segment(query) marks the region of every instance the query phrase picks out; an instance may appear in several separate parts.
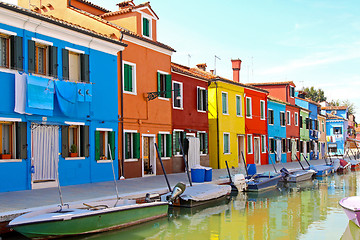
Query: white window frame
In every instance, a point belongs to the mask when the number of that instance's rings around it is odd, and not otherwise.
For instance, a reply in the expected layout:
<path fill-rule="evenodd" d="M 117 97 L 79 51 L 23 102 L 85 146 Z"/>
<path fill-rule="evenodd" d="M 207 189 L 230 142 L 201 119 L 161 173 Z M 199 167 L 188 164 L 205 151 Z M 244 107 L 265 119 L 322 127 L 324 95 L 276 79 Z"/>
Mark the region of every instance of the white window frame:
<path fill-rule="evenodd" d="M 123 59 L 122 68 L 122 78 L 123 84 L 122 82 L 123 91 L 124 93 L 133 95 L 137 95 L 137 90 L 136 71 L 136 64 L 131 62 L 125 61 Z M 124 86 L 125 88 L 124 79 L 124 68 L 125 64 L 130 65 L 133 67 L 132 77 L 133 85 L 133 90 L 132 92 L 128 91 L 125 91 Z"/>
<path fill-rule="evenodd" d="M 246 146 L 248 155 L 249 154 L 253 154 L 253 138 L 252 134 L 247 134 L 247 139 L 246 144 L 247 142 Z M 249 136 L 250 138 L 250 153 L 249 150 L 249 146 L 248 141 L 249 143 Z"/>
<path fill-rule="evenodd" d="M 171 75 L 167 72 L 161 71 L 162 70 L 157 70 L 157 74 L 158 73 L 165 75 Z M 158 98 L 158 99 L 168 101 L 171 99 L 164 97 L 163 97 L 159 95 Z M 165 89 L 166 91 L 166 87 L 165 85 Z M 166 85 L 166 82 L 165 83 Z"/>
<path fill-rule="evenodd" d="M 139 160 L 135 158 L 133 158 L 134 152 L 134 150 L 133 141 L 130 141 L 131 147 L 131 152 L 132 158 L 127 158 L 129 159 L 124 158 L 124 162 L 134 162 Z M 125 155 L 125 146 L 126 148 L 125 143 L 126 145 L 125 140 L 125 135 L 128 133 L 133 134 L 139 132 L 136 130 L 126 130 L 124 129 L 123 137 L 124 141 L 123 145 L 124 157 Z"/>
<path fill-rule="evenodd" d="M 274 139 L 273 137 L 269 137 L 268 141 L 269 145 L 267 146 L 269 146 L 269 150 L 268 153 L 270 154 L 274 154 L 275 153 L 275 149 L 274 148 L 272 153 L 270 147 L 271 146 L 270 142 L 275 140 Z M 274 145 L 275 147 L 275 142 Z"/>
<path fill-rule="evenodd" d="M 246 97 L 246 101 L 245 103 L 246 107 L 246 111 L 245 114 L 246 118 L 252 119 L 252 98 L 250 97 Z M 247 113 L 248 107 L 250 110 L 250 116 L 247 115 Z M 249 99 L 250 101 L 250 109 L 249 107 L 247 103 L 249 102 L 247 100 Z"/>
<path fill-rule="evenodd" d="M 290 153 L 292 149 L 292 145 L 289 149 L 288 143 L 289 144 L 291 145 L 292 141 L 291 142 L 291 138 L 286 138 L 286 145 L 287 143 L 286 148 L 286 152 L 289 153 Z"/>
<path fill-rule="evenodd" d="M 299 117 L 297 112 L 294 113 L 294 118 L 295 126 L 298 126 L 298 122 L 299 118 L 298 120 Z"/>
<path fill-rule="evenodd" d="M 174 129 L 173 132 L 174 135 L 177 131 L 179 134 L 179 136 L 182 131 L 184 134 L 185 137 L 186 135 L 186 134 L 185 130 L 179 129 Z M 180 149 L 179 154 L 176 153 L 178 152 L 175 152 L 174 156 L 182 156 L 181 151 Z M 175 146 L 174 143 L 172 147 L 174 150 Z M 179 141 L 180 140 L 175 138 L 175 141 Z"/>
<path fill-rule="evenodd" d="M 282 125 L 281 119 L 281 115 L 280 118 L 280 126 L 282 127 L 286 127 L 286 115 L 284 111 L 280 111 L 280 116 L 282 112 L 284 116 L 285 125 Z"/>
<path fill-rule="evenodd" d="M 180 103 L 180 107 L 176 107 L 175 104 L 175 100 L 177 93 L 176 94 L 174 90 L 172 93 L 173 101 L 173 107 L 174 109 L 183 110 L 183 83 L 181 82 L 176 81 L 172 81 L 172 85 L 173 83 L 172 89 L 176 89 L 174 88 L 174 84 L 179 84 L 180 86 L 180 98 L 181 96 Z"/>
<path fill-rule="evenodd" d="M 208 132 L 204 131 L 198 131 L 199 135 L 199 139 L 200 145 L 201 147 L 201 139 L 200 134 L 205 134 Z M 207 154 L 202 153 L 200 148 L 200 156 L 206 156 Z M 205 142 L 204 144 L 206 145 Z"/>
<path fill-rule="evenodd" d="M 224 132 L 223 135 L 223 154 L 225 155 L 229 155 L 231 154 L 230 147 L 230 133 L 226 132 Z M 228 136 L 228 152 L 225 152 L 225 135 Z"/>
<path fill-rule="evenodd" d="M 141 20 L 141 36 L 145 38 L 153 40 L 151 39 L 153 39 L 152 32 L 152 19 L 148 17 L 143 14 L 140 16 L 142 17 Z M 143 18 L 147 19 L 149 22 L 149 36 L 145 36 L 143 33 Z"/>
<path fill-rule="evenodd" d="M 266 135 L 261 135 L 261 153 L 266 153 L 267 149 L 266 151 L 267 148 L 266 137 Z"/>
<path fill-rule="evenodd" d="M 295 96 L 295 87 L 291 86 L 290 86 L 289 90 L 289 94 L 291 98 L 294 98 Z M 292 93 L 293 90 L 294 95 L 293 97 L 291 93 Z"/>
<path fill-rule="evenodd" d="M 243 117 L 243 113 L 242 102 L 242 96 L 240 95 L 236 95 L 235 98 L 236 114 L 238 117 Z M 240 115 L 237 114 L 237 105 L 238 107 L 237 102 L 237 97 L 239 97 L 239 103 L 240 111 Z"/>
<path fill-rule="evenodd" d="M 268 123 L 268 124 L 273 126 L 275 121 L 274 112 L 274 110 L 269 108 L 268 107 L 268 112 L 271 111 L 272 111 L 273 114 L 271 115 L 273 116 L 272 123 Z M 268 114 L 268 119 L 270 116 L 270 114 Z"/>
<path fill-rule="evenodd" d="M 16 128 L 15 123 L 17 122 L 21 122 L 21 119 L 19 118 L 11 118 L 1 117 L 0 120 L 1 121 L 8 124 L 12 126 L 12 130 L 11 133 L 13 137 L 12 140 L 12 147 L 11 151 L 13 156 L 15 156 L 10 159 L 0 159 L 0 163 L 3 162 L 22 162 L 22 159 L 17 159 L 16 156 L 16 149 L 17 141 L 18 141 L 16 137 Z M 2 136 L 2 135 L 0 136 L 1 138 Z M 1 124 L 3 124 L 2 122 Z"/>
<path fill-rule="evenodd" d="M 196 105 L 197 111 L 198 112 L 206 113 L 206 109 L 204 110 L 202 110 L 198 109 L 198 104 L 200 96 L 198 94 L 198 89 L 205 91 L 204 95 L 205 93 L 205 97 L 206 96 L 205 92 L 206 94 L 206 88 L 201 87 L 197 86 L 197 100 L 196 104 L 197 106 Z M 208 99 L 204 99 L 205 101 Z"/>
<path fill-rule="evenodd" d="M 228 92 L 226 92 L 222 91 L 221 94 L 222 112 L 223 115 L 229 115 L 229 106 L 228 102 L 229 104 Z M 226 113 L 224 113 L 223 104 L 223 94 L 227 95 L 226 96 Z"/>
<path fill-rule="evenodd" d="M 291 112 L 290 111 L 286 111 L 286 116 L 285 116 L 287 124 L 286 122 L 286 125 L 291 125 Z"/>
<path fill-rule="evenodd" d="M 260 120 L 265 120 L 266 118 L 266 114 L 265 109 L 266 111 L 265 101 L 264 100 L 260 100 Z M 263 107 L 263 112 L 264 116 L 262 118 L 261 115 L 261 111 L 262 105 Z M 263 105 L 262 104 L 263 102 Z"/>

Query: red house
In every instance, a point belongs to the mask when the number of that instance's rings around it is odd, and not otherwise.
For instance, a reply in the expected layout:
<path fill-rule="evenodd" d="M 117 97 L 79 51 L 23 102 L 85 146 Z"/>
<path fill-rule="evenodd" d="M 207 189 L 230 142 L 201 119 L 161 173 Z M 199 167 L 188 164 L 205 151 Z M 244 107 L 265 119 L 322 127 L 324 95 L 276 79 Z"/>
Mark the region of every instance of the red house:
<path fill-rule="evenodd" d="M 287 138 L 283 145 L 282 143 L 283 148 L 282 150 L 287 153 L 287 162 L 296 161 L 296 155 L 300 160 L 300 154 L 299 150 L 300 146 L 300 130 L 299 125 L 300 108 L 295 105 L 295 85 L 291 80 L 286 82 L 279 82 L 257 83 L 251 83 L 250 85 L 258 87 L 267 90 L 273 96 L 283 101 L 287 102 L 285 115 L 286 135 Z"/>
<path fill-rule="evenodd" d="M 203 166 L 209 166 L 208 143 L 208 133 L 209 131 L 207 101 L 208 80 L 215 76 L 210 73 L 205 72 L 206 64 L 199 64 L 197 68 L 191 68 L 174 63 L 171 63 L 172 84 L 173 94 L 172 127 L 173 125 L 173 172 L 184 172 L 184 164 L 180 149 L 179 138 L 183 139 L 185 137 L 194 137 L 191 139 L 195 142 L 196 153 L 198 148 L 199 150 L 199 157 L 195 152 L 195 158 L 200 158 L 200 164 Z"/>

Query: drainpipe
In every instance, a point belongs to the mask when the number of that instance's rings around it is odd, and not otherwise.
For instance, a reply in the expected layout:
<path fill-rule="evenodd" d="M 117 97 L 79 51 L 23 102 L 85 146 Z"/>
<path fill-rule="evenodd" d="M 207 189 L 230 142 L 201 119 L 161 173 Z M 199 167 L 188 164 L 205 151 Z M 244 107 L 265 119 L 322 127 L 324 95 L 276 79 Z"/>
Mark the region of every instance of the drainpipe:
<path fill-rule="evenodd" d="M 218 169 L 220 169 L 220 156 L 219 139 L 219 112 L 218 107 L 219 109 L 218 102 L 218 86 L 216 80 L 214 82 L 216 86 L 216 111 L 217 111 L 216 115 L 217 117 L 216 119 L 217 123 L 216 121 L 217 127 L 217 157 Z"/>
<path fill-rule="evenodd" d="M 120 105 L 121 113 L 121 154 L 121 176 L 124 176 L 124 158 L 125 160 L 124 151 L 124 118 L 123 113 L 124 115 L 123 108 L 123 73 L 122 75 L 123 69 L 123 60 L 122 51 L 120 51 L 120 88 L 121 106 Z"/>

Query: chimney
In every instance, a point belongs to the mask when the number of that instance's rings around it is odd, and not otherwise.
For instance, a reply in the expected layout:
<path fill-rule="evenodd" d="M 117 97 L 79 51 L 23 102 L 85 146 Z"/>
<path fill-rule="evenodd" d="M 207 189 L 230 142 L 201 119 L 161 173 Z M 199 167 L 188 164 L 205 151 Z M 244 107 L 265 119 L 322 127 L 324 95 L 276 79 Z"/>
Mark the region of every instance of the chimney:
<path fill-rule="evenodd" d="M 210 70 L 210 73 L 213 74 L 214 74 L 214 70 Z"/>
<path fill-rule="evenodd" d="M 207 67 L 206 63 L 203 63 L 195 65 L 200 69 L 204 71 L 206 71 L 206 67 Z"/>
<path fill-rule="evenodd" d="M 239 59 L 235 59 L 233 60 L 232 58 L 231 63 L 232 61 L 233 77 L 233 81 L 236 82 L 240 82 L 240 73 L 241 65 L 242 61 Z"/>

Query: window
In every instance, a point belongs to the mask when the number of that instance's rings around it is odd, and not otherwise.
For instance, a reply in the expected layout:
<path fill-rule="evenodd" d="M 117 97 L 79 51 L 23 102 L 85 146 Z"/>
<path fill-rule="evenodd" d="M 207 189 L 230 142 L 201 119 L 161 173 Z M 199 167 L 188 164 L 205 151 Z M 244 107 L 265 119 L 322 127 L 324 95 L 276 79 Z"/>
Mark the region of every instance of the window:
<path fill-rule="evenodd" d="M 287 142 L 287 151 L 290 152 L 291 152 L 292 146 L 291 138 L 290 140 L 288 137 Z"/>
<path fill-rule="evenodd" d="M 143 26 L 142 30 L 143 30 L 142 32 L 143 36 L 150 37 L 151 37 L 151 19 L 150 19 L 143 17 Z"/>
<path fill-rule="evenodd" d="M 0 66 L 3 67 L 9 68 L 10 54 L 9 49 L 10 51 L 10 36 L 4 35 L 5 34 L 0 34 Z"/>
<path fill-rule="evenodd" d="M 318 120 L 314 120 L 314 129 L 317 130 L 319 129 L 318 125 L 319 126 Z"/>
<path fill-rule="evenodd" d="M 207 110 L 208 101 L 208 97 L 207 90 L 204 88 L 197 87 L 197 109 L 198 111 L 202 111 L 206 112 Z"/>
<path fill-rule="evenodd" d="M 261 135 L 261 145 L 262 153 L 266 153 L 266 136 L 265 135 Z"/>
<path fill-rule="evenodd" d="M 271 109 L 269 109 L 268 112 L 268 124 L 273 125 L 274 123 L 274 111 Z"/>
<path fill-rule="evenodd" d="M 139 159 L 140 157 L 140 133 L 138 133 L 134 131 L 130 132 L 125 132 L 124 145 L 125 160 L 126 159 Z"/>
<path fill-rule="evenodd" d="M 250 97 L 246 97 L 246 117 L 251 118 L 252 116 L 252 99 Z"/>
<path fill-rule="evenodd" d="M 161 157 L 171 157 L 172 151 L 172 139 L 171 134 L 165 133 L 159 133 L 158 136 L 158 147 L 159 153 Z"/>
<path fill-rule="evenodd" d="M 58 68 L 57 59 L 57 47 L 52 46 L 52 43 L 38 39 L 33 38 L 32 40 L 28 40 L 28 64 L 29 72 L 37 74 L 57 77 L 57 66 Z M 77 81 L 80 79 L 80 75 L 75 78 L 72 74 L 69 79 L 76 79 Z M 76 64 L 71 61 L 71 57 L 69 53 L 69 65 Z M 80 74 L 80 66 L 78 71 Z M 72 70 L 70 73 L 73 74 Z"/>
<path fill-rule="evenodd" d="M 222 113 L 224 114 L 228 114 L 228 94 L 226 92 L 222 92 Z"/>
<path fill-rule="evenodd" d="M 242 107 L 241 96 L 237 95 L 236 96 L 236 115 L 241 117 L 242 115 Z"/>
<path fill-rule="evenodd" d="M 282 139 L 281 142 L 282 140 L 282 153 L 286 153 L 287 146 L 286 141 L 286 139 Z"/>
<path fill-rule="evenodd" d="M 198 132 L 198 137 L 200 141 L 200 154 L 203 154 L 204 155 L 208 153 L 208 136 L 206 132 Z"/>
<path fill-rule="evenodd" d="M 68 48 L 64 48 L 66 49 L 62 49 L 63 78 L 64 80 L 68 80 L 72 82 L 83 82 L 88 83 L 90 82 L 89 75 L 90 74 L 89 67 L 89 55 L 86 54 L 82 51 L 74 49 Z"/>
<path fill-rule="evenodd" d="M 174 88 L 173 95 L 173 107 L 177 109 L 182 109 L 183 107 L 183 84 L 181 82 L 177 82 L 173 81 L 173 90 Z"/>
<path fill-rule="evenodd" d="M 23 70 L 23 41 L 22 37 L 16 36 L 16 33 L 0 29 L 0 67 L 10 68 L 18 70 Z"/>
<path fill-rule="evenodd" d="M 290 125 L 291 123 L 291 116 L 290 111 L 287 111 L 286 119 L 287 125 Z"/>
<path fill-rule="evenodd" d="M 184 141 L 183 141 L 185 138 L 185 132 L 181 130 L 174 130 L 173 135 L 173 155 L 182 155 L 182 153 L 180 145 L 180 139 L 183 147 L 184 145 Z"/>
<path fill-rule="evenodd" d="M 248 154 L 252 154 L 253 152 L 253 150 L 252 143 L 253 145 L 252 140 L 252 135 L 247 135 L 247 152 Z"/>
<path fill-rule="evenodd" d="M 322 128 L 322 132 L 325 132 L 325 122 L 323 121 L 321 122 Z"/>
<path fill-rule="evenodd" d="M 112 156 L 113 161 L 115 158 L 115 131 L 104 129 L 97 129 L 97 131 L 95 131 L 95 160 L 102 160 L 111 159 Z M 110 145 L 111 152 L 111 157 L 110 155 L 108 144 Z"/>
<path fill-rule="evenodd" d="M 298 113 L 295 113 L 294 116 L 295 126 L 298 126 Z"/>
<path fill-rule="evenodd" d="M 1 137 L 0 152 L 0 159 L 27 159 L 27 127 L 26 122 L 15 122 L 1 121 L 0 126 Z"/>
<path fill-rule="evenodd" d="M 158 71 L 157 74 L 158 87 L 159 97 L 164 98 L 171 98 L 172 94 L 172 90 L 171 87 L 172 83 L 171 79 L 171 75 L 168 74 L 163 72 Z"/>
<path fill-rule="evenodd" d="M 289 91 L 290 97 L 294 98 L 295 96 L 295 88 L 292 86 L 290 86 Z"/>
<path fill-rule="evenodd" d="M 334 127 L 333 130 L 333 134 L 342 134 L 342 128 L 340 127 Z"/>
<path fill-rule="evenodd" d="M 273 138 L 269 138 L 269 149 L 270 147 L 269 151 L 270 153 L 274 153 L 276 151 L 276 147 L 275 140 Z"/>
<path fill-rule="evenodd" d="M 265 101 L 261 100 L 260 101 L 260 119 L 263 120 L 265 119 Z"/>
<path fill-rule="evenodd" d="M 284 112 L 280 112 L 280 124 L 281 126 L 285 126 L 286 125 L 285 120 L 285 113 Z"/>
<path fill-rule="evenodd" d="M 300 114 L 300 120 L 299 121 L 300 123 L 299 128 L 303 128 L 303 118 Z"/>
<path fill-rule="evenodd" d="M 123 61 L 123 88 L 124 92 L 131 93 L 136 93 L 136 64 L 131 63 Z"/>
<path fill-rule="evenodd" d="M 311 121 L 311 119 L 307 118 L 306 119 L 306 129 L 310 129 Z"/>
<path fill-rule="evenodd" d="M 228 133 L 224 133 L 223 136 L 223 150 L 224 154 L 230 154 L 230 134 Z"/>
<path fill-rule="evenodd" d="M 300 141 L 300 152 L 303 153 L 304 153 L 304 142 L 302 141 Z"/>
<path fill-rule="evenodd" d="M 62 157 L 66 158 L 69 157 L 88 157 L 89 155 L 89 126 L 81 125 L 71 125 L 69 126 L 62 126 Z"/>
<path fill-rule="evenodd" d="M 300 148 L 300 141 L 298 138 L 296 141 L 296 151 L 299 152 Z"/>

